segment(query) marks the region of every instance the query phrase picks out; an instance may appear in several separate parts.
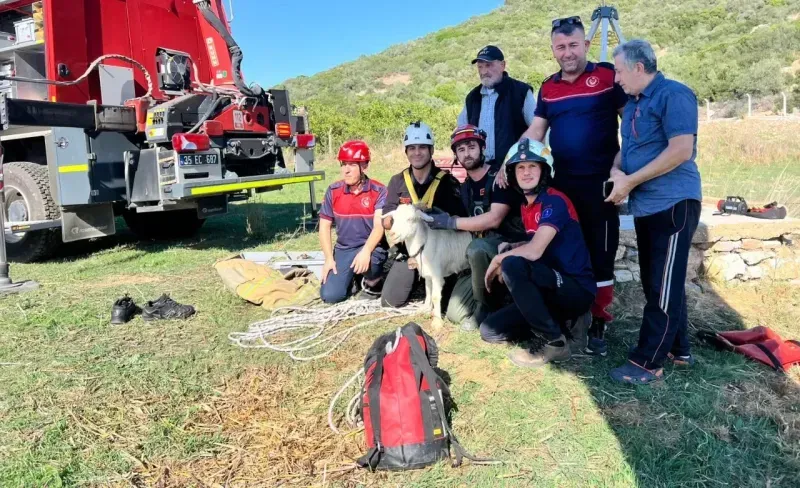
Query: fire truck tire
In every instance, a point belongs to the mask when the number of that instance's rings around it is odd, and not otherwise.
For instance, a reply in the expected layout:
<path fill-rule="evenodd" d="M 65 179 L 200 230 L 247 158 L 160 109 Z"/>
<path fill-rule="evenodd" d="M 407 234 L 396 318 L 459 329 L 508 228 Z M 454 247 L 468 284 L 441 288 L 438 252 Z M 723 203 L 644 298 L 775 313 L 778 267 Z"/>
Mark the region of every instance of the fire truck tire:
<path fill-rule="evenodd" d="M 142 238 L 151 239 L 174 239 L 191 237 L 202 227 L 206 219 L 198 219 L 196 209 L 159 212 L 138 213 L 134 211 L 124 211 L 123 217 L 127 225 L 133 233 Z"/>
<path fill-rule="evenodd" d="M 9 221 L 53 220 L 60 218 L 60 211 L 50 191 L 49 176 L 47 166 L 29 162 L 11 162 L 3 165 L 5 189 L 5 211 Z M 62 244 L 60 229 L 47 229 L 6 236 L 6 245 L 9 261 L 24 263 L 44 260 L 52 256 Z"/>

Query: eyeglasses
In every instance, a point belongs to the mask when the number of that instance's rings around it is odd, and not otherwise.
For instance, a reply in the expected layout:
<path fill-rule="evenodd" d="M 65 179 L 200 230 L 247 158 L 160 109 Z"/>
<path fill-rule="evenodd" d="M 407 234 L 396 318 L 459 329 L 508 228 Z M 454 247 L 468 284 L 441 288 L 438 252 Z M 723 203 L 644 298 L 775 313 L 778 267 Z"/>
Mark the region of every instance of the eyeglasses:
<path fill-rule="evenodd" d="M 568 25 L 583 25 L 580 16 L 573 16 L 569 17 L 552 20 L 552 29 L 556 29 L 562 25 L 570 24 Z"/>

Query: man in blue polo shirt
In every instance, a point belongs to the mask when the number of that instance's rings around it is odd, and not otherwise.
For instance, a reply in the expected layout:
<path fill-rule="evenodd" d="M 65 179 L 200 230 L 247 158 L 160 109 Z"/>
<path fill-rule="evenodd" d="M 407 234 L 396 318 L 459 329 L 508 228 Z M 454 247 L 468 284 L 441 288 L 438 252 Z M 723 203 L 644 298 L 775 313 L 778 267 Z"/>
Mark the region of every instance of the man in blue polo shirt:
<path fill-rule="evenodd" d="M 626 364 L 611 371 L 611 378 L 623 383 L 644 384 L 663 378 L 663 364 L 668 360 L 677 365 L 691 365 L 694 361 L 690 353 L 685 285 L 688 257 L 692 239 L 698 224 L 702 198 L 700 173 L 695 162 L 698 125 L 697 99 L 691 89 L 681 83 L 667 79 L 658 71 L 655 53 L 648 42 L 633 39 L 614 50 L 616 80 L 632 100 L 625 107 L 622 124 L 622 158 L 612 171 L 610 180 L 614 186 L 607 200 L 619 205 L 628 195 L 636 229 L 642 284 L 646 299 L 638 345 L 630 354 Z"/>
<path fill-rule="evenodd" d="M 387 257 L 387 252 L 381 219 L 387 193 L 384 185 L 368 178 L 365 172 L 370 161 L 369 147 L 363 141 L 348 141 L 341 146 L 338 157 L 341 167 L 342 180 L 335 182 L 327 189 L 320 213 L 319 237 L 325 258 L 322 274 L 321 299 L 328 304 L 344 301 L 352 291 L 355 276 L 363 276 L 361 298 L 378 298 L 380 291 L 378 287 L 382 280 L 382 269 Z M 335 248 L 332 247 L 331 230 L 332 224 L 336 225 L 337 237 Z"/>
<path fill-rule="evenodd" d="M 551 48 L 561 70 L 545 80 L 539 91 L 534 120 L 522 137 L 543 142 L 549 127 L 549 142 L 554 159 L 555 175 L 553 187 L 565 193 L 573 203 L 579 216 L 583 236 L 586 240 L 598 289 L 595 302 L 590 310 L 592 318 L 587 345 L 586 329 L 588 317 L 579 321 L 580 327 L 573 327 L 573 347 L 589 354 L 607 356 L 607 346 L 604 335 L 607 325 L 613 318 L 608 311 L 613 299 L 614 265 L 619 239 L 619 220 L 617 206 L 604 202 L 603 185 L 608 178 L 615 159 L 619 157 L 618 119 L 627 100 L 625 93 L 614 81 L 614 66 L 609 63 L 591 63 L 587 59 L 590 43 L 587 39 L 579 16 L 553 20 L 551 30 Z"/>

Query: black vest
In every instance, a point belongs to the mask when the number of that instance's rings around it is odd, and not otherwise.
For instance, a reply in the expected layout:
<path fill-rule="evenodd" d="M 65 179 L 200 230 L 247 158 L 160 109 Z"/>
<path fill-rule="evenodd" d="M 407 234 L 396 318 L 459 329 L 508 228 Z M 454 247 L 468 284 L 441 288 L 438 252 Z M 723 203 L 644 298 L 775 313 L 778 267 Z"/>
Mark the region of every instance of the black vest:
<path fill-rule="evenodd" d="M 502 80 L 494 88 L 498 95 L 495 106 L 494 121 L 494 143 L 495 147 L 494 162 L 499 166 L 503 162 L 508 151 L 514 143 L 516 143 L 528 127 L 525 121 L 522 110 L 527 92 L 533 89 L 530 85 L 510 77 L 504 71 Z M 483 85 L 477 85 L 466 97 L 467 120 L 471 125 L 479 126 L 482 96 L 481 91 Z"/>

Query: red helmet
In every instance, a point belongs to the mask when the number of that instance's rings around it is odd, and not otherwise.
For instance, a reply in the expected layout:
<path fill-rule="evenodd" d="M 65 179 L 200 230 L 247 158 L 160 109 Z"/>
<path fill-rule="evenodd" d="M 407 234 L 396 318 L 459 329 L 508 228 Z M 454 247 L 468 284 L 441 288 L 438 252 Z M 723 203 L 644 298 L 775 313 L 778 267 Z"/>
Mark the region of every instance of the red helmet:
<path fill-rule="evenodd" d="M 451 136 L 451 148 L 455 153 L 455 145 L 462 141 L 473 140 L 478 141 L 482 148 L 485 148 L 487 135 L 484 130 L 470 124 L 466 124 L 457 127 Z"/>
<path fill-rule="evenodd" d="M 340 147 L 337 158 L 340 162 L 361 163 L 369 162 L 371 158 L 370 155 L 370 150 L 368 146 L 365 142 L 358 140 L 352 140 L 346 142 Z"/>

